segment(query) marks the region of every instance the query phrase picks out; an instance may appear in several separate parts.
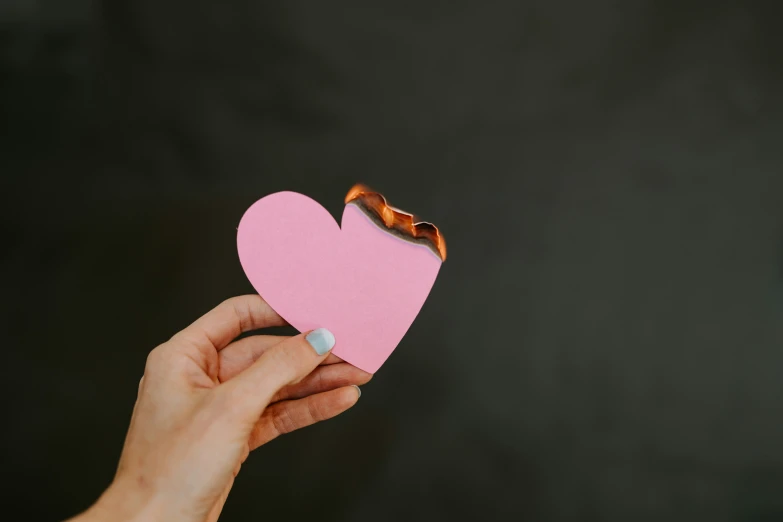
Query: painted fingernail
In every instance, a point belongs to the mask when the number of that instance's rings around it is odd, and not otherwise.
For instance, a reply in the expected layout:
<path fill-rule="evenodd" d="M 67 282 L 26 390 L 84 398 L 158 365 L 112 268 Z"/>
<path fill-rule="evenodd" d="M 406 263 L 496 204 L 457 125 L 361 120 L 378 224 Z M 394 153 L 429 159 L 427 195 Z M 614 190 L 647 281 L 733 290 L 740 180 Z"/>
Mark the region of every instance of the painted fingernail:
<path fill-rule="evenodd" d="M 362 393 L 361 389 L 360 387 L 356 385 L 351 385 L 355 388 L 356 388 L 358 395 L 357 399 L 361 397 Z"/>
<path fill-rule="evenodd" d="M 306 337 L 307 342 L 310 344 L 318 355 L 323 355 L 330 351 L 335 346 L 335 337 L 330 331 L 324 328 L 319 328 L 309 333 Z"/>

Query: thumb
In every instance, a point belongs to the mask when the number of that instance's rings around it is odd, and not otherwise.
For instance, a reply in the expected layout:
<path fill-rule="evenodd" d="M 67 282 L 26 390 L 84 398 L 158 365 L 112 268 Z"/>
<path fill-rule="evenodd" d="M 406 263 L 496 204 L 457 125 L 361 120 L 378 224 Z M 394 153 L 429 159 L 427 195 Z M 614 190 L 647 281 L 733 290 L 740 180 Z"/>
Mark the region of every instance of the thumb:
<path fill-rule="evenodd" d="M 323 327 L 287 339 L 265 352 L 249 367 L 223 385 L 233 404 L 232 410 L 238 413 L 245 419 L 255 423 L 272 398 L 282 387 L 300 380 L 313 371 L 320 363 L 324 361 L 335 344 L 335 339 L 332 333 Z"/>

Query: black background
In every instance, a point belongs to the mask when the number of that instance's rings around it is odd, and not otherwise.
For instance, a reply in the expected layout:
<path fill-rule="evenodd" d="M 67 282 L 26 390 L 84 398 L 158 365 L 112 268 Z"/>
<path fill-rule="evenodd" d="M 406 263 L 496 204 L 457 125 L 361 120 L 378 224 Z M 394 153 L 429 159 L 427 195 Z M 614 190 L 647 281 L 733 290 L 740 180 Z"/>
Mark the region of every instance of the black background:
<path fill-rule="evenodd" d="M 356 408 L 335 420 L 278 440 L 256 452 L 244 466 L 222 520 L 665 520 L 754 521 L 783 520 L 783 150 L 781 9 L 774 2 L 668 1 L 411 2 L 316 1 L 4 0 L 0 5 L 2 291 L 5 494 L 26 520 L 60 520 L 88 506 L 111 480 L 147 352 L 226 297 L 252 291 L 237 261 L 234 230 L 245 208 L 265 194 L 284 189 L 307 193 L 339 217 L 346 189 L 360 180 L 385 193 L 391 202 L 441 226 L 450 253 L 430 298 L 403 343 L 369 385 Z"/>

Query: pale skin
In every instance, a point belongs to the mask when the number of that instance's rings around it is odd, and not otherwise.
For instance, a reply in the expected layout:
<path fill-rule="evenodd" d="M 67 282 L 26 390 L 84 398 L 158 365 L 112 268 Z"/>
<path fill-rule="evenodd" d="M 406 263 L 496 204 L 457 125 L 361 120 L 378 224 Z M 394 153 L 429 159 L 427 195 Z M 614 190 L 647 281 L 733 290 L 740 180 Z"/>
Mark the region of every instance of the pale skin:
<path fill-rule="evenodd" d="M 353 406 L 361 395 L 357 386 L 368 382 L 372 376 L 329 353 L 319 355 L 305 338 L 307 332 L 293 337 L 256 335 L 236 340 L 241 333 L 266 327 L 285 325 L 285 321 L 256 294 L 229 299 L 153 350 L 148 357 L 115 479 L 98 501 L 84 513 L 74 518 L 72 522 L 178 521 L 199 522 L 217 520 L 241 466 L 251 451 L 280 435 L 338 415 Z"/>

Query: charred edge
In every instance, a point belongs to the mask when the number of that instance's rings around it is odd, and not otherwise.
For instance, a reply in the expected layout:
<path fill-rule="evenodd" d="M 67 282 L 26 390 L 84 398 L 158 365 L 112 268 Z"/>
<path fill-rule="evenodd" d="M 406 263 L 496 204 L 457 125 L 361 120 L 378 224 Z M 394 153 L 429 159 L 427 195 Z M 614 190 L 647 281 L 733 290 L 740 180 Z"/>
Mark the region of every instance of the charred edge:
<path fill-rule="evenodd" d="M 427 222 L 417 222 L 415 216 L 396 211 L 387 205 L 384 197 L 377 193 L 369 193 L 365 192 L 352 199 L 347 198 L 346 203 L 355 206 L 373 222 L 376 226 L 402 240 L 415 244 L 425 246 L 443 261 L 445 261 L 446 255 L 445 243 L 436 226 Z"/>

